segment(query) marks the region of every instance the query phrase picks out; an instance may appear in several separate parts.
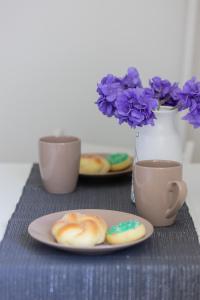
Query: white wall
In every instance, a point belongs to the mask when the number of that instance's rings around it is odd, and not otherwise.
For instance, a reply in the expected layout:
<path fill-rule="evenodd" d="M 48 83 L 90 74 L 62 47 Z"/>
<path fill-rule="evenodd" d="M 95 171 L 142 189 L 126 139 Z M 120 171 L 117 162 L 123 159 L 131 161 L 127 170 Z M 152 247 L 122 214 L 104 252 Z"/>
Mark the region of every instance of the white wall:
<path fill-rule="evenodd" d="M 64 128 L 68 133 L 80 136 L 84 142 L 124 146 L 132 146 L 133 132 L 125 125 L 120 127 L 115 120 L 106 118 L 99 113 L 94 103 L 98 99 L 95 91 L 97 81 L 105 74 L 112 72 L 119 75 L 124 73 L 129 66 L 136 66 L 140 71 L 145 82 L 150 76 L 159 75 L 174 80 L 180 80 L 182 69 L 185 24 L 187 0 L 67 0 L 46 1 L 42 0 L 0 0 L 0 135 L 1 139 L 0 152 L 0 161 L 32 161 L 37 159 L 37 141 L 39 136 L 49 134 L 56 128 Z"/>
<path fill-rule="evenodd" d="M 200 33 L 200 1 L 198 0 L 196 0 L 196 1 L 198 5 L 197 8 L 196 27 L 195 33 L 194 48 L 193 58 L 192 63 L 193 61 L 192 69 L 192 73 L 199 81 L 200 79 Z M 192 140 L 195 142 L 193 158 L 193 162 L 200 162 L 200 129 L 194 129 L 190 126 L 188 126 L 188 139 Z"/>

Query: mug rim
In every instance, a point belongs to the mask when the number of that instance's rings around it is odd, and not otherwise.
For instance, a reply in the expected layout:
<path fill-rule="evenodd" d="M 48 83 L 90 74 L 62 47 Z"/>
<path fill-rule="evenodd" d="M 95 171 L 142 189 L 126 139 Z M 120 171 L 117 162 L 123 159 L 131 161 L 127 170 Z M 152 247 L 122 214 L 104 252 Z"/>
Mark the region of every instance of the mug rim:
<path fill-rule="evenodd" d="M 157 159 L 154 159 L 150 160 L 141 160 L 136 162 L 135 165 L 136 166 L 143 168 L 145 168 L 150 169 L 148 168 L 157 169 L 169 169 L 173 168 L 182 167 L 182 164 L 180 162 L 172 160 L 163 160 Z M 145 165 L 143 164 L 147 164 L 149 163 L 162 163 L 167 165 L 163 166 L 165 165 L 158 166 L 154 165 Z"/>
<path fill-rule="evenodd" d="M 44 136 L 39 138 L 39 143 L 42 143 L 52 145 L 62 145 L 71 144 L 79 142 L 79 143 L 81 142 L 80 138 L 74 136 L 68 135 L 56 136 L 50 135 L 48 136 Z M 63 141 L 57 141 L 56 143 L 56 139 L 60 139 L 58 138 L 63 139 L 64 140 Z M 70 137 L 71 139 L 72 140 L 67 141 Z M 65 141 L 64 139 L 66 139 Z"/>

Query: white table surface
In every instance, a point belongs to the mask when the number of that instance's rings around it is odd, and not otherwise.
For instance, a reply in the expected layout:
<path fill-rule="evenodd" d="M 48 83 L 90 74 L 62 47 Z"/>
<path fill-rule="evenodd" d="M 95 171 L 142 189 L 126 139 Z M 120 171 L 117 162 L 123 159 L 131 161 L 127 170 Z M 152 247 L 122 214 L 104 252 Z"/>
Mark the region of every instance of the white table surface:
<path fill-rule="evenodd" d="M 4 163 L 0 163 L 0 220 L 0 240 L 2 239 L 8 222 L 11 216 L 15 209 L 17 203 L 21 195 L 22 191 L 31 169 L 32 164 L 19 164 L 9 163 L 11 164 Z M 199 178 L 200 170 L 200 164 L 189 164 L 184 166 L 184 178 L 188 186 L 188 190 L 187 203 L 197 231 L 199 238 L 200 236 L 200 182 Z"/>

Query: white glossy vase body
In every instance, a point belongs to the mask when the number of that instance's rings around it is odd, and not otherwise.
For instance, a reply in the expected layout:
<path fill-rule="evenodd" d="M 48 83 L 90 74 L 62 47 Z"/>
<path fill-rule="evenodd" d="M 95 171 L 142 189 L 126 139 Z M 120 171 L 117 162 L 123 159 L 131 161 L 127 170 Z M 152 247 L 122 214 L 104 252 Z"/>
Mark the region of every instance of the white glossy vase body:
<path fill-rule="evenodd" d="M 140 128 L 137 128 L 135 134 L 135 161 L 143 160 L 156 159 L 173 160 L 177 161 L 182 162 L 182 144 L 181 140 L 180 135 L 177 128 L 177 110 L 175 109 L 172 110 L 166 107 L 164 107 L 155 112 L 156 118 L 155 122 L 155 126 L 148 125 Z"/>

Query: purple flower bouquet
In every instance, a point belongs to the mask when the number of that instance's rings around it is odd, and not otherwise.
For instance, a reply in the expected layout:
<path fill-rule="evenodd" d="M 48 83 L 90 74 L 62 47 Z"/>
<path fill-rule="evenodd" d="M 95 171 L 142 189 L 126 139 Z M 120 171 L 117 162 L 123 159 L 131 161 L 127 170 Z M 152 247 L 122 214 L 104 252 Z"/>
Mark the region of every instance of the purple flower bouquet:
<path fill-rule="evenodd" d="M 177 83 L 170 83 L 170 81 L 161 79 L 160 77 L 154 77 L 149 80 L 149 87 L 143 87 L 139 74 L 136 68 L 129 68 L 126 75 L 123 77 L 117 77 L 110 74 L 104 77 L 97 86 L 97 91 L 99 97 L 96 103 L 100 111 L 105 115 L 109 117 L 114 116 L 119 122 L 119 124 L 128 123 L 130 127 L 136 128 L 137 127 L 141 127 L 145 125 L 155 125 L 155 110 L 159 110 L 161 106 L 166 106 L 172 109 L 176 108 L 180 111 L 187 110 L 187 112 L 183 119 L 188 121 L 195 128 L 200 127 L 200 83 L 194 78 L 186 82 L 182 88 L 179 87 Z"/>

